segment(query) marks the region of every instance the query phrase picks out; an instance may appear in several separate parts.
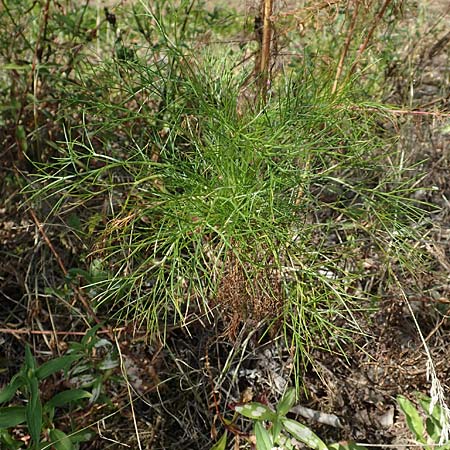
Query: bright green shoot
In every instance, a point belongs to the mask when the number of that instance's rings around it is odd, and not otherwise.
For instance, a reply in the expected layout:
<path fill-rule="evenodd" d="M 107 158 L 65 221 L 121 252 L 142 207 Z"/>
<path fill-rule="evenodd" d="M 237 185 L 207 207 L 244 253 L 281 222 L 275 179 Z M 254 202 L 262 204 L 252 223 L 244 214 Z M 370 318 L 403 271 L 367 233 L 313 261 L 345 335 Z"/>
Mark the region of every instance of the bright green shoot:
<path fill-rule="evenodd" d="M 407 425 L 417 442 L 423 446 L 427 450 L 439 449 L 440 450 L 446 450 L 450 449 L 450 445 L 448 437 L 449 421 L 448 413 L 443 406 L 433 403 L 430 397 L 417 393 L 416 396 L 421 409 L 417 408 L 414 403 L 403 396 L 398 396 L 397 399 L 398 404 L 405 417 Z"/>
<path fill-rule="evenodd" d="M 95 347 L 98 351 L 100 347 L 105 346 L 104 340 L 96 338 L 97 326 L 88 331 L 79 343 L 71 343 L 69 352 L 65 355 L 51 360 L 38 366 L 28 345 L 25 350 L 25 363 L 20 370 L 0 392 L 0 449 L 16 450 L 24 448 L 24 441 L 16 439 L 12 429 L 16 427 L 26 427 L 30 436 L 26 448 L 34 450 L 41 450 L 53 448 L 57 450 L 77 450 L 80 443 L 90 440 L 94 434 L 88 429 L 80 430 L 67 434 L 54 424 L 62 408 L 79 406 L 88 400 L 90 404 L 98 399 L 102 389 L 102 385 L 106 378 L 111 376 L 110 370 L 118 365 L 113 358 L 110 350 L 95 368 L 90 361 L 91 351 Z M 78 377 L 82 377 L 84 381 L 79 388 L 68 389 L 57 393 L 46 402 L 42 402 L 40 388 L 42 382 L 56 373 L 62 371 L 69 375 L 74 383 Z M 27 399 L 25 404 L 18 399 L 21 397 Z M 20 391 L 21 396 L 16 395 Z"/>
<path fill-rule="evenodd" d="M 325 444 L 310 428 L 299 422 L 286 417 L 295 402 L 295 390 L 292 388 L 287 390 L 274 411 L 269 406 L 256 402 L 249 403 L 235 407 L 236 412 L 253 421 L 257 450 L 271 450 L 276 447 L 285 450 L 295 449 L 292 439 L 302 442 L 309 448 L 316 450 L 367 450 L 366 446 L 350 441 L 329 444 Z M 432 403 L 431 398 L 417 392 L 417 398 L 420 405 L 421 411 L 409 400 L 403 396 L 397 396 L 398 406 L 405 416 L 406 422 L 418 445 L 426 450 L 450 450 L 450 445 L 444 431 L 448 425 L 448 419 L 443 407 Z M 214 450 L 225 449 L 227 433 L 225 433 L 213 448 Z"/>
<path fill-rule="evenodd" d="M 296 448 L 294 440 L 301 442 L 309 448 L 316 450 L 365 450 L 364 447 L 358 445 L 352 442 L 339 443 L 328 445 L 317 436 L 310 428 L 295 420 L 286 417 L 294 405 L 296 400 L 296 392 L 294 388 L 291 388 L 286 391 L 275 410 L 272 409 L 268 406 L 258 402 L 253 402 L 236 406 L 235 411 L 254 422 L 254 434 L 256 438 L 256 446 L 257 450 L 272 450 L 276 448 L 284 450 L 292 450 Z M 227 433 L 224 433 L 216 444 L 211 450 L 224 450 L 226 447 Z"/>

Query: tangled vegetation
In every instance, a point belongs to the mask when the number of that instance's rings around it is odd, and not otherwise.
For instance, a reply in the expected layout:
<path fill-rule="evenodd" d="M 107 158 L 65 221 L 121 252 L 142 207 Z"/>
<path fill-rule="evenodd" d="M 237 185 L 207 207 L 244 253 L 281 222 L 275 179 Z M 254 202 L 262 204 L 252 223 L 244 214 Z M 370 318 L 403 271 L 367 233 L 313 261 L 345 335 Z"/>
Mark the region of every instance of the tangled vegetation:
<path fill-rule="evenodd" d="M 301 391 L 304 372 L 315 365 L 315 352 L 323 350 L 346 357 L 349 346 L 368 333 L 367 326 L 385 296 L 403 292 L 433 266 L 428 239 L 438 207 L 426 193 L 434 191 L 424 184 L 423 162 L 399 143 L 397 115 L 409 105 L 387 105 L 389 72 L 403 68 L 396 46 L 403 38 L 397 27 L 404 12 L 402 2 L 298 2 L 295 8 L 265 0 L 246 14 L 193 0 L 120 3 L 101 7 L 99 2 L 4 1 L 0 13 L 0 58 L 3 68 L 0 80 L 3 176 L 5 210 L 18 217 L 29 217 L 37 232 L 23 235 L 19 246 L 11 235 L 2 256 L 13 262 L 0 275 L 5 280 L 20 272 L 20 281 L 3 284 L 7 307 L 0 319 L 5 332 L 49 330 L 45 343 L 54 354 L 66 351 L 65 336 L 89 333 L 77 351 L 85 349 L 84 362 L 69 370 L 75 358 L 60 356 L 44 377 L 28 349 L 25 367 L 8 386 L 16 387 L 1 402 L 11 402 L 17 389 L 30 398 L 27 408 L 11 404 L 18 420 L 0 422 L 5 430 L 27 423 L 31 437 L 20 440 L 2 429 L 0 440 L 8 448 L 82 448 L 93 434 L 69 434 L 86 426 L 62 414 L 61 425 L 53 424 L 54 408 L 70 403 L 81 417 L 83 408 L 89 408 L 89 423 L 99 421 L 97 409 L 130 408 L 136 416 L 131 385 L 140 397 L 150 394 L 161 418 L 166 397 L 177 403 L 177 380 L 185 379 L 194 397 L 203 435 L 188 432 L 190 416 L 183 413 L 182 439 L 156 438 L 160 426 L 168 436 L 181 418 L 162 426 L 159 418 L 147 448 L 169 448 L 184 441 L 185 448 L 209 448 L 208 426 L 215 441 L 218 423 L 229 432 L 234 430 L 221 411 L 229 400 L 245 401 L 232 391 L 248 346 L 276 342 L 289 369 L 272 395 L 274 399 L 292 383 Z M 38 382 L 62 369 L 69 371 L 70 395 L 59 402 L 47 399 L 44 420 L 30 425 L 30 404 L 41 408 Z M 135 373 L 138 358 L 146 361 L 148 384 Z M 119 385 L 127 386 L 126 403 L 114 399 Z M 133 354 L 142 339 L 150 359 Z M 135 419 L 137 446 L 143 449 Z M 260 436 L 268 437 L 266 429 L 258 424 Z M 243 440 L 243 448 L 250 448 L 252 440 Z M 212 352 L 219 363 L 211 368 Z M 234 433 L 238 449 L 240 433 Z"/>

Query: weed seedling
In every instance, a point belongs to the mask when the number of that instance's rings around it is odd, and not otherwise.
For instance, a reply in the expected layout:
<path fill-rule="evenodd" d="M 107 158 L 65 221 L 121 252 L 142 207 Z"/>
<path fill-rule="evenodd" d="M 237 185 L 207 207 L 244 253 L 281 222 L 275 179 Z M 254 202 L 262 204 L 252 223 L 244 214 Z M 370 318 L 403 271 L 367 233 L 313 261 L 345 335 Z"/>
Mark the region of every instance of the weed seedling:
<path fill-rule="evenodd" d="M 297 421 L 287 417 L 296 400 L 296 392 L 294 388 L 291 388 L 286 391 L 275 410 L 272 409 L 268 406 L 258 402 L 253 402 L 235 406 L 235 411 L 254 422 L 254 434 L 256 438 L 256 446 L 257 450 L 267 450 L 280 449 L 292 450 L 296 448 L 295 441 L 301 442 L 309 448 L 316 450 L 364 450 L 366 448 L 350 441 L 335 443 L 328 445 L 323 442 L 309 427 Z M 211 450 L 225 450 L 227 442 L 227 432 L 225 432 Z"/>
<path fill-rule="evenodd" d="M 26 447 L 33 450 L 53 448 L 57 450 L 76 450 L 80 442 L 86 441 L 92 438 L 92 432 L 83 430 L 68 435 L 60 429 L 56 427 L 54 422 L 56 409 L 74 405 L 85 399 L 93 397 L 91 393 L 82 389 L 69 389 L 56 394 L 43 404 L 41 399 L 40 384 L 58 371 L 66 371 L 83 356 L 79 351 L 53 359 L 39 366 L 32 354 L 28 345 L 25 350 L 25 361 L 23 366 L 4 389 L 0 391 L 0 405 L 6 405 L 16 398 L 15 404 L 0 407 L 0 448 L 15 450 L 25 448 L 24 439 L 18 440 L 11 430 L 17 426 L 25 427 L 27 432 Z"/>

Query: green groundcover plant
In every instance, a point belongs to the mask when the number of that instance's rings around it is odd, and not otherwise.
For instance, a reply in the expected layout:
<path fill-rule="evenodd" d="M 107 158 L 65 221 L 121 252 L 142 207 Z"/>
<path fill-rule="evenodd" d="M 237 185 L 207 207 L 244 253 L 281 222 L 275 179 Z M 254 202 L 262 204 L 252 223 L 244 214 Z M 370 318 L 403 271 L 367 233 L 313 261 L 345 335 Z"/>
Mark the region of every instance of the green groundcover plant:
<path fill-rule="evenodd" d="M 1 448 L 14 449 L 24 448 L 24 442 L 16 438 L 7 430 L 20 425 L 25 424 L 30 436 L 30 441 L 26 448 L 35 449 L 54 448 L 58 450 L 76 450 L 78 443 L 90 439 L 93 435 L 88 431 L 82 431 L 68 435 L 53 424 L 56 409 L 70 405 L 75 405 L 83 399 L 91 398 L 91 393 L 82 389 L 72 389 L 63 391 L 56 394 L 46 402 L 42 403 L 39 387 L 40 383 L 55 373 L 63 370 L 67 371 L 71 365 L 80 358 L 79 354 L 66 355 L 49 361 L 40 366 L 37 365 L 28 345 L 25 350 L 25 362 L 21 370 L 12 378 L 10 382 L 0 393 L 0 404 L 9 403 L 14 397 L 19 389 L 26 401 L 26 405 L 17 405 L 0 407 L 0 438 Z"/>
<path fill-rule="evenodd" d="M 275 448 L 290 450 L 297 448 L 295 440 L 314 450 L 367 450 L 363 447 L 353 442 L 338 443 L 327 445 L 308 427 L 301 423 L 286 416 L 294 405 L 296 397 L 296 392 L 293 387 L 287 390 L 278 404 L 275 411 L 266 405 L 258 402 L 253 402 L 236 406 L 235 411 L 245 417 L 254 421 L 254 433 L 256 437 L 256 446 L 257 450 L 271 450 Z M 219 440 L 212 450 L 223 450 L 226 448 L 227 432 Z M 266 427 L 264 423 L 270 423 L 270 427 Z"/>
<path fill-rule="evenodd" d="M 224 9 L 206 10 L 202 3 L 189 0 L 141 2 L 104 11 L 87 0 L 82 8 L 76 2 L 4 1 L 1 10 L 0 58 L 4 68 L 0 82 L 0 93 L 5 102 L 0 121 L 12 131 L 7 147 L 16 149 L 26 207 L 32 207 L 67 267 L 66 275 L 49 277 L 55 285 L 43 287 L 43 276 L 35 286 L 66 305 L 74 287 L 85 295 L 95 314 L 142 325 L 150 336 L 164 338 L 171 324 L 186 325 L 199 318 L 206 326 L 218 316 L 224 328 L 232 329 L 238 320 L 274 324 L 294 353 L 296 375 L 314 347 L 339 351 L 351 332 L 361 333 L 356 316 L 367 311 L 403 275 L 417 274 L 424 263 L 420 249 L 427 225 L 427 206 L 413 197 L 422 180 L 385 125 L 392 120 L 387 107 L 367 100 L 368 92 L 379 94 L 380 70 L 353 71 L 365 58 L 352 61 L 350 52 L 361 48 L 358 37 L 376 30 L 366 23 L 366 7 L 350 44 L 339 49 L 336 32 L 349 19 L 350 9 L 338 10 L 339 27 L 331 18 L 319 34 L 315 26 L 299 47 L 297 38 L 290 47 L 298 55 L 279 63 L 271 75 L 264 100 L 260 95 L 260 80 L 254 76 L 257 43 L 228 41 L 229 35 L 242 30 L 246 19 Z M 2 444 L 20 449 L 8 429 L 17 425 L 28 428 L 33 446 L 76 447 L 79 434 L 65 435 L 54 424 L 55 407 L 83 402 L 84 391 L 91 401 L 102 398 L 102 385 L 118 362 L 111 357 L 95 368 L 91 362 L 77 363 L 78 379 L 84 381 L 83 389 L 41 404 L 38 387 L 48 371 L 68 370 L 73 354 L 38 368 L 28 349 L 25 367 L 0 394 L 1 404 L 9 403 L 18 389 L 29 403 L 2 407 Z M 288 445 L 292 437 L 320 449 L 323 443 L 302 425 L 286 417 L 285 406 L 271 414 L 262 405 L 272 429 L 257 421 L 255 427 L 260 447 L 287 438 L 279 445 Z M 346 57 L 341 77 L 330 62 L 341 55 Z M 389 54 L 380 63 L 381 68 L 391 63 Z M 290 392 L 281 404 L 291 404 Z M 31 408 L 40 413 L 35 419 Z"/>
<path fill-rule="evenodd" d="M 266 104 L 259 101 L 249 77 L 252 68 L 241 64 L 243 53 L 234 47 L 211 52 L 208 47 L 186 48 L 170 30 L 165 17 L 146 9 L 140 15 L 153 23 L 159 45 L 139 48 L 131 61 L 114 57 L 94 66 L 88 59 L 78 67 L 77 82 L 65 84 L 65 100 L 75 115 L 65 118 L 65 140 L 54 144 L 54 155 L 43 163 L 35 163 L 36 172 L 25 191 L 36 206 L 44 202 L 50 210 L 47 222 L 62 220 L 74 239 L 88 244 L 87 259 L 101 276 L 92 281 L 85 280 L 84 289 L 91 296 L 94 309 L 112 312 L 116 318 L 145 324 L 150 334 L 164 336 L 169 323 L 188 323 L 193 314 L 211 317 L 219 310 L 229 316 L 274 321 L 280 318 L 287 341 L 296 349 L 296 363 L 307 358 L 312 345 L 337 349 L 350 330 L 360 332 L 352 314 L 367 307 L 366 296 L 376 297 L 380 283 L 389 284 L 389 273 L 418 269 L 421 257 L 417 245 L 426 215 L 420 203 L 411 196 L 421 181 L 378 126 L 386 118 L 380 105 L 361 103 L 352 88 L 355 79 L 332 94 L 332 79 L 306 61 L 297 61 L 282 77 L 272 79 Z"/>
<path fill-rule="evenodd" d="M 398 405 L 405 417 L 407 425 L 418 445 L 427 450 L 434 449 L 447 450 L 450 448 L 449 437 L 449 411 L 446 404 L 440 404 L 424 394 L 416 393 L 416 399 L 421 408 L 417 408 L 414 403 L 403 396 L 398 396 L 397 401 Z"/>
<path fill-rule="evenodd" d="M 25 360 L 21 369 L 0 392 L 0 449 L 20 449 L 24 448 L 35 449 L 77 450 L 80 443 L 91 440 L 95 434 L 89 429 L 76 429 L 76 424 L 65 425 L 65 429 L 73 427 L 70 433 L 65 432 L 56 425 L 64 409 L 74 410 L 96 402 L 112 404 L 104 392 L 105 383 L 114 378 L 113 370 L 120 364 L 110 342 L 97 336 L 98 325 L 87 331 L 80 342 L 71 342 L 66 355 L 52 359 L 38 366 L 28 345 L 25 349 Z M 51 381 L 52 377 L 62 371 L 75 388 L 60 391 L 44 402 L 42 397 L 45 381 Z M 18 434 L 13 432 L 16 428 L 29 435 L 29 440 L 18 439 Z"/>
<path fill-rule="evenodd" d="M 253 431 L 256 438 L 256 450 L 271 450 L 275 449 L 290 450 L 297 448 L 299 443 L 315 450 L 368 450 L 364 445 L 349 441 L 327 444 L 316 435 L 310 428 L 295 420 L 288 418 L 287 415 L 295 404 L 296 394 L 294 388 L 290 388 L 285 393 L 274 410 L 268 406 L 258 402 L 253 402 L 235 406 L 235 411 L 245 417 L 253 421 L 254 426 Z M 417 394 L 422 410 L 421 414 L 414 404 L 403 396 L 398 396 L 397 401 L 399 407 L 405 417 L 407 425 L 417 442 L 417 446 L 428 450 L 434 448 L 442 450 L 450 448 L 445 430 L 448 429 L 448 418 L 441 406 L 434 404 L 430 398 L 422 394 Z M 210 450 L 223 450 L 227 448 L 228 434 L 227 430 Z M 227 426 L 235 421 L 228 421 Z"/>

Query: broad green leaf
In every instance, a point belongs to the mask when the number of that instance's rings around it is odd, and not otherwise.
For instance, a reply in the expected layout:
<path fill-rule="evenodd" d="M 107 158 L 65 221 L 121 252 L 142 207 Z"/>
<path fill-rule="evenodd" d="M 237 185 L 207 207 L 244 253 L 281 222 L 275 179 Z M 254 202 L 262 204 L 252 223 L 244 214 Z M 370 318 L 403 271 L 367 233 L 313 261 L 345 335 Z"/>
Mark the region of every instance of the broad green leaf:
<path fill-rule="evenodd" d="M 77 268 L 71 268 L 68 270 L 67 277 L 70 280 L 76 279 L 79 276 L 84 278 L 90 281 L 90 276 L 89 272 L 83 269 Z"/>
<path fill-rule="evenodd" d="M 236 411 L 246 417 L 255 420 L 273 420 L 276 418 L 276 414 L 268 407 L 260 403 L 256 402 L 250 402 L 252 403 L 247 403 L 243 405 L 239 405 L 235 407 Z"/>
<path fill-rule="evenodd" d="M 95 343 L 94 347 L 96 348 L 100 348 L 103 347 L 108 348 L 112 347 L 112 343 L 108 340 L 104 338 L 99 338 Z"/>
<path fill-rule="evenodd" d="M 41 380 L 44 379 L 56 372 L 63 370 L 68 370 L 71 364 L 81 356 L 77 355 L 64 355 L 66 356 L 59 357 L 49 361 L 41 365 L 36 371 L 36 375 L 40 381 Z"/>
<path fill-rule="evenodd" d="M 296 392 L 295 388 L 289 388 L 285 393 L 277 406 L 277 411 L 278 415 L 283 416 L 285 416 L 290 410 L 293 406 L 296 400 Z"/>
<path fill-rule="evenodd" d="M 425 432 L 424 424 L 422 418 L 413 403 L 406 398 L 402 396 L 397 396 L 397 402 L 401 410 L 405 416 L 408 427 L 418 441 L 422 443 L 427 444 L 424 436 Z"/>
<path fill-rule="evenodd" d="M 77 443 L 90 441 L 92 439 L 96 436 L 96 433 L 87 428 L 78 431 L 74 433 L 69 436 L 72 443 Z"/>
<path fill-rule="evenodd" d="M 224 432 L 224 433 L 218 441 L 213 446 L 210 450 L 224 450 L 226 449 L 227 439 L 227 431 Z"/>
<path fill-rule="evenodd" d="M 100 370 L 109 370 L 113 368 L 118 367 L 119 363 L 119 359 L 112 353 L 110 351 L 100 363 L 98 366 L 99 371 Z"/>
<path fill-rule="evenodd" d="M 440 439 L 441 435 L 441 428 L 440 423 L 439 423 L 432 417 L 427 417 L 426 420 L 426 429 L 428 436 L 434 441 L 432 442 L 438 443 Z"/>
<path fill-rule="evenodd" d="M 273 444 L 272 439 L 269 433 L 265 428 L 262 422 L 258 421 L 256 423 L 255 421 L 255 426 L 256 446 L 257 450 L 272 450 Z"/>
<path fill-rule="evenodd" d="M 17 390 L 18 389 L 25 384 L 26 384 L 26 382 L 22 376 L 14 376 L 11 380 L 9 384 L 3 388 L 0 392 L 0 403 L 4 403 L 10 401 L 14 396 Z"/>
<path fill-rule="evenodd" d="M 420 393 L 415 393 L 418 399 L 421 406 L 427 415 L 426 424 L 426 429 L 428 434 L 436 444 L 440 440 L 441 436 L 442 428 L 441 419 L 445 417 L 444 411 L 440 405 L 436 404 L 432 405 L 431 398 L 427 396 Z"/>
<path fill-rule="evenodd" d="M 430 416 L 434 416 L 435 419 L 440 420 L 440 415 L 442 411 L 439 405 L 435 404 L 434 406 L 433 404 L 433 408 L 431 411 L 431 398 L 419 392 L 415 392 L 415 395 L 425 413 Z"/>
<path fill-rule="evenodd" d="M 13 427 L 22 423 L 26 421 L 26 408 L 23 406 L 13 406 L 11 407 L 0 408 L 0 428 L 8 428 Z"/>
<path fill-rule="evenodd" d="M 59 407 L 84 398 L 91 398 L 91 393 L 87 391 L 80 389 L 74 389 L 72 390 L 68 390 L 61 392 L 57 394 L 48 401 L 45 405 L 45 407 Z"/>
<path fill-rule="evenodd" d="M 312 449 L 321 450 L 327 450 L 327 447 L 323 441 L 306 426 L 294 420 L 289 419 L 285 418 L 286 419 L 282 419 L 283 428 L 298 440 L 302 442 Z"/>
<path fill-rule="evenodd" d="M 414 394 L 417 399 L 419 402 L 419 403 L 423 409 L 427 414 L 431 414 L 430 408 L 431 404 L 431 398 L 425 395 L 420 392 L 415 391 Z"/>
<path fill-rule="evenodd" d="M 40 399 L 39 391 L 38 382 L 37 378 L 32 378 L 29 382 L 30 398 L 28 403 L 26 407 L 26 411 L 27 423 L 32 440 L 34 444 L 39 443 L 42 425 L 42 405 Z"/>
<path fill-rule="evenodd" d="M 57 450 L 73 450 L 74 448 L 73 444 L 69 437 L 62 431 L 58 429 L 52 429 L 49 433 L 50 438 L 52 441 L 53 447 Z"/>

